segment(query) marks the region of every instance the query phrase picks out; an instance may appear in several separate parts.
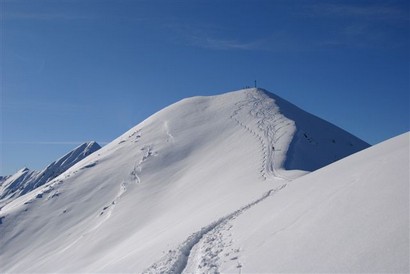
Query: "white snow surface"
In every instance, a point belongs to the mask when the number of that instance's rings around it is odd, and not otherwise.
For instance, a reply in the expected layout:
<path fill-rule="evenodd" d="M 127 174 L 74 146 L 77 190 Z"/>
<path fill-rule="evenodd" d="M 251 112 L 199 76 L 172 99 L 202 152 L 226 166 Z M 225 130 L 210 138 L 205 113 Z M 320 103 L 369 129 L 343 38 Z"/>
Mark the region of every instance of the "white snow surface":
<path fill-rule="evenodd" d="M 217 270 L 228 273 L 236 273 L 239 265 L 243 273 L 409 273 L 409 181 L 409 146 L 410 134 L 406 133 L 341 160 L 289 183 L 287 187 L 272 197 L 253 207 L 251 211 L 244 212 L 241 217 L 229 222 L 230 229 L 223 232 L 229 235 L 232 244 L 221 251 L 226 256 Z M 193 273 L 197 268 L 188 269 Z"/>
<path fill-rule="evenodd" d="M 323 270 L 337 271 L 370 269 L 368 265 L 374 256 L 380 259 L 374 269 L 404 269 L 403 256 L 408 255 L 408 240 L 402 232 L 408 228 L 408 183 L 408 173 L 403 175 L 404 156 L 389 148 L 400 146 L 408 153 L 403 140 L 394 145 L 380 145 L 326 167 L 330 163 L 368 147 L 366 143 L 339 128 L 303 111 L 280 98 L 261 89 L 248 89 L 215 96 L 184 99 L 160 111 L 46 184 L 11 201 L 0 210 L 0 272 L 118 272 L 149 273 L 288 272 L 315 272 Z M 388 162 L 373 156 L 380 146 L 383 151 L 378 154 L 391 153 Z M 370 243 L 376 239 L 390 249 L 386 250 Z M 380 177 L 387 176 L 388 180 L 373 182 L 376 170 Z M 343 259 L 349 257 L 350 252 L 355 255 L 353 263 Z M 392 196 L 391 207 L 382 207 Z M 389 224 L 381 225 L 377 221 L 379 217 Z M 390 179 L 398 181 L 389 189 Z M 355 235 L 359 226 L 364 232 Z M 398 209 L 396 217 L 388 215 Z M 395 257 L 397 268 L 391 266 Z M 399 246 L 392 244 L 402 239 Z M 371 227 L 380 226 L 380 231 Z"/>

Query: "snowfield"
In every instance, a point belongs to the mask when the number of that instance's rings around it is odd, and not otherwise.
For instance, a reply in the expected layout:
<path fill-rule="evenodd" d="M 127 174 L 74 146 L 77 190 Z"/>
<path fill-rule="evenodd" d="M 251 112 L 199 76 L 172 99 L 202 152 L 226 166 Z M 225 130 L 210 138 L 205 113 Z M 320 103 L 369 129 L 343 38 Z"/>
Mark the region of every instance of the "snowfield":
<path fill-rule="evenodd" d="M 217 96 L 188 98 L 163 109 L 44 185 L 12 200 L 0 210 L 0 272 L 121 272 L 144 273 L 191 273 L 320 272 L 408 272 L 409 239 L 408 134 L 368 149 L 369 145 L 341 129 L 296 107 L 280 98 L 261 89 L 246 89 Z M 341 161 L 330 164 L 352 154 Z"/>
<path fill-rule="evenodd" d="M 409 162 L 409 142 L 410 134 L 407 133 L 365 150 L 289 183 L 286 188 L 257 206 L 231 223 L 232 242 L 239 244 L 240 252 L 238 259 L 242 266 L 243 273 L 289 272 L 296 273 L 409 273 Z M 235 272 L 235 265 L 228 260 L 219 270 L 223 272 Z"/>

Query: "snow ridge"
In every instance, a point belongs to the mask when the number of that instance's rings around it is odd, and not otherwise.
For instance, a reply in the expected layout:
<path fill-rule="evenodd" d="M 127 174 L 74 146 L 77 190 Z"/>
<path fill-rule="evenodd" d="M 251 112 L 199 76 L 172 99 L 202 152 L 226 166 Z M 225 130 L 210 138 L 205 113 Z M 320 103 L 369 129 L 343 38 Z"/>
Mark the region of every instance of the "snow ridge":
<path fill-rule="evenodd" d="M 219 254 L 228 243 L 224 243 L 223 234 L 222 232 L 230 229 L 229 222 L 233 220 L 247 210 L 286 187 L 286 183 L 276 188 L 270 190 L 264 194 L 258 199 L 225 216 L 210 224 L 202 228 L 198 231 L 190 235 L 179 247 L 174 250 L 169 250 L 168 254 L 145 270 L 143 273 L 148 274 L 164 273 L 173 274 L 190 273 L 191 269 L 186 269 L 188 265 L 204 273 L 218 273 L 218 266 Z M 199 250 L 194 248 L 199 244 L 207 247 L 202 254 L 198 254 Z M 197 256 L 202 259 L 196 264 L 190 261 L 194 260 L 198 260 Z M 213 249 L 214 246 L 218 246 L 217 250 Z"/>
<path fill-rule="evenodd" d="M 75 164 L 89 155 L 101 148 L 96 142 L 93 141 L 82 144 L 49 165 L 41 171 L 33 171 L 26 168 L 20 170 L 14 175 L 10 176 L 1 183 L 0 190 L 0 200 L 7 200 L 13 198 L 13 199 L 23 195 L 49 182 L 67 170 Z"/>

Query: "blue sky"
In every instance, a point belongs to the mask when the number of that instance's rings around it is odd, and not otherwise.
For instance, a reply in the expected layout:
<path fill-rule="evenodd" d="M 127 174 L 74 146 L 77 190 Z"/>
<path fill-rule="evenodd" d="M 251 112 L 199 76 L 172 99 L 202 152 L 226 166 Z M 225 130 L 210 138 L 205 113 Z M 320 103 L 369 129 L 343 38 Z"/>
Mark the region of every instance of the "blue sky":
<path fill-rule="evenodd" d="M 370 143 L 374 144 L 409 130 L 409 68 L 410 60 L 409 1 L 359 1 L 193 0 L 146 0 L 1 0 L 2 21 L 1 36 L 1 155 L 0 174 L 10 174 L 24 166 L 34 169 L 40 169 L 84 141 L 95 140 L 103 144 L 112 140 L 160 109 L 185 97 L 218 94 L 251 86 L 256 79 L 259 86 L 273 92 L 304 109 L 343 128 Z"/>

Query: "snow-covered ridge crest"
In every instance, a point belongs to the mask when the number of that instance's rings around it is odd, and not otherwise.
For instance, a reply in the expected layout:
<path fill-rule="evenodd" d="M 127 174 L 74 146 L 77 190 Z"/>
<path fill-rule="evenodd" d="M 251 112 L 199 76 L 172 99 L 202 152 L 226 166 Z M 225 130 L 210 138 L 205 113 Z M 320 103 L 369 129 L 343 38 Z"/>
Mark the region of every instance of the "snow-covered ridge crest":
<path fill-rule="evenodd" d="M 5 200 L 13 198 L 13 199 L 25 194 L 45 184 L 61 174 L 78 162 L 94 152 L 101 148 L 95 141 L 89 141 L 78 146 L 71 151 L 49 165 L 41 171 L 36 171 L 25 168 L 18 171 L 13 175 L 5 177 L 0 186 L 0 200 L 6 201 Z"/>
<path fill-rule="evenodd" d="M 197 96 L 183 99 L 157 112 L 117 139 L 122 140 L 140 128 L 162 121 L 168 130 L 170 125 L 167 121 L 170 114 L 177 112 L 181 121 L 195 117 L 208 110 L 215 108 L 229 114 L 229 118 L 241 128 L 254 136 L 259 144 L 263 154 L 263 178 L 274 174 L 278 177 L 286 178 L 286 170 L 293 170 L 292 174 L 288 173 L 288 177 L 300 176 L 307 171 L 313 171 L 370 146 L 369 144 L 338 127 L 322 119 L 303 110 L 278 96 L 260 88 L 250 88 L 212 96 Z"/>

